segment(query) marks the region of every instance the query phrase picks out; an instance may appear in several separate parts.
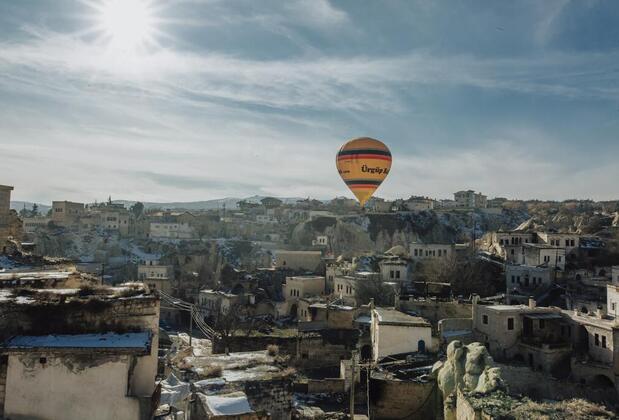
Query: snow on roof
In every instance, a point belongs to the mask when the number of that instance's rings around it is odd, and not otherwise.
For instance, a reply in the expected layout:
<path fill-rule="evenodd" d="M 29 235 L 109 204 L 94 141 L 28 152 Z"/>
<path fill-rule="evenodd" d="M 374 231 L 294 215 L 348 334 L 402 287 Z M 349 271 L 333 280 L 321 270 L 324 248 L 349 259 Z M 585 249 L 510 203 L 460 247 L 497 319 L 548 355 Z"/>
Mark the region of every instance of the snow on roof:
<path fill-rule="evenodd" d="M 188 398 L 191 394 L 190 384 L 179 380 L 172 372 L 166 379 L 161 382 L 161 394 L 160 405 L 165 404 L 176 407 L 176 404 Z"/>
<path fill-rule="evenodd" d="M 0 280 L 13 280 L 18 279 L 25 280 L 48 279 L 67 279 L 73 272 L 69 271 L 53 270 L 42 270 L 40 271 L 29 271 L 25 272 L 21 271 L 9 271 L 0 273 Z"/>
<path fill-rule="evenodd" d="M 228 416 L 239 415 L 253 412 L 250 406 L 245 393 L 243 392 L 237 392 L 223 395 L 209 395 L 201 396 L 203 401 L 211 413 L 215 416 Z"/>
<path fill-rule="evenodd" d="M 144 332 L 119 334 L 110 332 L 101 334 L 52 335 L 40 336 L 16 336 L 8 340 L 4 345 L 5 348 L 20 349 L 47 348 L 105 348 L 128 349 L 140 349 L 145 351 L 149 349 L 151 341 L 151 335 L 149 331 Z"/>
<path fill-rule="evenodd" d="M 370 324 L 371 322 L 371 316 L 367 315 L 361 315 L 355 319 L 355 322 L 365 324 Z"/>
<path fill-rule="evenodd" d="M 26 304 L 33 303 L 35 300 L 29 297 L 21 296 L 14 296 L 12 291 L 9 289 L 4 289 L 0 290 L 0 302 L 4 302 L 13 301 L 18 304 Z"/>

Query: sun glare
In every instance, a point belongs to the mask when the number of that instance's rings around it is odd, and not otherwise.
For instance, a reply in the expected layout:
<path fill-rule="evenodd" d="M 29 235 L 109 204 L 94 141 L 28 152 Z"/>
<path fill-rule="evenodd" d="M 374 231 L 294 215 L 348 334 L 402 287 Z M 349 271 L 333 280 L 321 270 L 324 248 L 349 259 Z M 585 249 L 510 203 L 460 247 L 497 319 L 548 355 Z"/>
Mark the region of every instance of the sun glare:
<path fill-rule="evenodd" d="M 111 47 L 115 49 L 130 51 L 145 46 L 152 41 L 152 37 L 154 29 L 154 18 L 148 0 L 104 0 L 100 8 L 100 22 L 101 28 Z"/>

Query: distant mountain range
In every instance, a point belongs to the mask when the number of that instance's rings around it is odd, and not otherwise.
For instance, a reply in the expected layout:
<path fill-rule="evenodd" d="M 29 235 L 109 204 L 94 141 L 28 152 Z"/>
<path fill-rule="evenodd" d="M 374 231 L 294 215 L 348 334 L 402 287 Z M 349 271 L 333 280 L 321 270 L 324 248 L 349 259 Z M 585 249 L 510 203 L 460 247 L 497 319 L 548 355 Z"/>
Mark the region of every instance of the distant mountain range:
<path fill-rule="evenodd" d="M 204 210 L 221 209 L 225 205 L 227 209 L 236 209 L 238 202 L 243 200 L 254 203 L 258 203 L 267 196 L 257 196 L 247 197 L 249 198 L 226 198 L 202 201 L 188 202 L 142 202 L 146 209 L 195 210 Z M 31 209 L 34 203 L 21 201 L 11 201 L 11 208 L 19 211 L 23 209 L 25 204 L 26 209 Z M 293 204 L 305 198 L 291 197 L 276 197 L 286 204 Z M 126 207 L 129 207 L 136 203 L 136 201 L 126 200 L 113 200 L 113 203 L 122 204 Z M 46 214 L 52 206 L 38 203 L 40 214 Z"/>
<path fill-rule="evenodd" d="M 228 209 L 236 209 L 238 202 L 245 200 L 246 202 L 258 203 L 267 196 L 256 196 L 258 195 L 247 198 L 226 198 L 192 202 L 142 202 L 146 209 L 153 209 L 154 208 L 176 210 L 205 210 L 222 209 L 224 206 Z M 293 204 L 304 198 L 292 197 L 276 197 L 286 204 Z M 121 200 L 113 200 L 114 203 L 123 204 L 126 208 L 131 206 L 137 201 Z"/>
<path fill-rule="evenodd" d="M 11 201 L 10 204 L 10 208 L 15 210 L 19 212 L 21 210 L 25 207 L 26 209 L 31 210 L 34 203 L 33 202 L 15 201 Z M 41 203 L 36 203 L 38 207 L 40 214 L 45 215 L 51 209 L 51 205 L 39 204 Z"/>

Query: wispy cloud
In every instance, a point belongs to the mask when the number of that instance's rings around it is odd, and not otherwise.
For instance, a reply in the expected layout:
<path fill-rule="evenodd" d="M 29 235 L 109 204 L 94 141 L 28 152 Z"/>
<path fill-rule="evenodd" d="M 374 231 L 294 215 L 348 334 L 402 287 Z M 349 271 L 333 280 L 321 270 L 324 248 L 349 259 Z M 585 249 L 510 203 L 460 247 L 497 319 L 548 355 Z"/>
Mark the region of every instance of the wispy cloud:
<path fill-rule="evenodd" d="M 8 88 L 17 84 L 34 89 L 80 89 L 85 94 L 98 90 L 129 89 L 145 94 L 195 102 L 225 101 L 284 109 L 298 108 L 362 110 L 369 108 L 385 111 L 402 110 L 405 106 L 402 101 L 401 90 L 427 85 L 466 86 L 487 90 L 500 90 L 536 95 L 618 100 L 619 92 L 613 87 L 619 80 L 616 64 L 619 60 L 619 53 L 583 53 L 575 55 L 557 53 L 534 57 L 498 59 L 457 56 L 442 57 L 420 52 L 392 57 L 352 57 L 348 58 L 321 56 L 279 60 L 252 60 L 218 54 L 199 55 L 194 53 L 161 49 L 150 53 L 120 55 L 73 36 L 49 32 L 37 32 L 28 43 L 0 42 L 2 75 L 0 82 Z M 35 79 L 22 80 L 18 77 L 26 69 L 39 73 Z"/>
<path fill-rule="evenodd" d="M 605 199 L 614 193 L 610 180 L 619 177 L 616 166 L 607 160 L 618 147 L 606 144 L 604 153 L 579 144 L 575 152 L 562 147 L 561 124 L 544 118 L 544 114 L 496 120 L 493 106 L 505 113 L 537 106 L 545 100 L 566 107 L 575 104 L 596 105 L 591 114 L 604 107 L 616 107 L 619 100 L 619 51 L 598 52 L 532 51 L 528 54 L 506 55 L 465 53 L 447 54 L 427 48 L 404 48 L 388 54 L 323 51 L 307 42 L 308 37 L 332 39 L 362 29 L 352 14 L 325 0 L 278 2 L 260 9 L 250 0 L 231 3 L 220 0 L 177 0 L 166 4 L 200 8 L 190 20 L 192 30 L 203 25 L 220 25 L 224 37 L 228 28 L 257 25 L 292 41 L 302 47 L 295 53 L 259 58 L 238 52 L 167 46 L 129 55 L 113 51 L 84 34 L 25 24 L 19 37 L 0 37 L 0 155 L 6 183 L 17 184 L 16 196 L 33 200 L 69 199 L 90 201 L 111 195 L 152 201 L 187 200 L 258 193 L 279 195 L 328 197 L 348 193 L 333 167 L 333 152 L 345 138 L 357 135 L 386 135 L 396 154 L 393 172 L 379 193 L 389 197 L 417 194 L 446 197 L 453 190 L 470 187 L 492 194 L 525 197 L 557 198 L 590 195 Z M 543 46 L 555 30 L 553 19 L 564 5 L 558 1 L 537 13 L 538 42 Z M 487 101 L 488 117 L 455 124 L 472 116 L 468 100 Z M 608 135 L 592 122 L 583 122 L 582 132 L 598 136 Z M 578 154 L 591 154 L 587 165 L 580 167 Z M 183 20 L 171 17 L 167 23 L 180 26 Z M 577 144 L 578 134 L 572 134 L 571 144 Z M 433 11 L 441 6 L 424 4 Z"/>

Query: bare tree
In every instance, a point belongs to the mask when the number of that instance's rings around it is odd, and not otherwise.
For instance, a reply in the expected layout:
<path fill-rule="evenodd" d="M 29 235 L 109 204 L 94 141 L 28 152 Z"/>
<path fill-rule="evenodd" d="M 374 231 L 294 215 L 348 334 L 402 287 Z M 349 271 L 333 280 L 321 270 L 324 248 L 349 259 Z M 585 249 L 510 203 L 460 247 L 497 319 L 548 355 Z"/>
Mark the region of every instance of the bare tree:
<path fill-rule="evenodd" d="M 368 304 L 372 298 L 377 306 L 393 306 L 395 301 L 395 290 L 393 285 L 383 282 L 381 278 L 377 277 L 371 277 L 369 278 L 357 281 L 357 284 L 355 290 L 356 297 L 358 304 Z"/>

